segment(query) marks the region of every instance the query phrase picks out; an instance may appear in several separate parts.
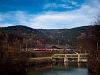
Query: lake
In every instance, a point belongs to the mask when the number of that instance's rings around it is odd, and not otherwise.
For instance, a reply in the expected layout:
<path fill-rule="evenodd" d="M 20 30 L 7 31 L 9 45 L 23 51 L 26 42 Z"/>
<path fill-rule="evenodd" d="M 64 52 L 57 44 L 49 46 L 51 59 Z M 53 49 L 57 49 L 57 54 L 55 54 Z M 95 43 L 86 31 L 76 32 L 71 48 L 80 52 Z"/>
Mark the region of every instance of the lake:
<path fill-rule="evenodd" d="M 88 63 L 74 63 L 68 62 L 70 63 L 56 63 L 45 65 L 38 66 L 36 67 L 32 67 L 27 70 L 26 74 L 23 75 L 92 75 L 89 71 L 88 73 L 87 64 Z"/>

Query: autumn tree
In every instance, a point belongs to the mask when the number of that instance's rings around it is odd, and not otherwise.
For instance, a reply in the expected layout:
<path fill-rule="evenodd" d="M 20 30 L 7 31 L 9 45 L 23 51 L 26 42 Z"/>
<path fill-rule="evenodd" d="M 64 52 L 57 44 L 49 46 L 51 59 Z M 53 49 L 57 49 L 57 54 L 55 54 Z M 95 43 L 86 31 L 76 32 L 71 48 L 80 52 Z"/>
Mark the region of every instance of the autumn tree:
<path fill-rule="evenodd" d="M 91 47 L 89 51 L 88 64 L 89 71 L 90 69 L 93 73 L 94 72 L 95 75 L 100 75 L 100 12 L 98 16 L 97 14 L 97 17 L 95 21 L 93 22 L 94 24 L 91 29 L 91 35 L 89 37 L 91 41 L 89 41 L 90 43 L 88 44 L 92 46 Z"/>
<path fill-rule="evenodd" d="M 3 58 L 4 51 L 5 39 L 5 33 L 4 32 L 0 30 L 0 58 Z"/>

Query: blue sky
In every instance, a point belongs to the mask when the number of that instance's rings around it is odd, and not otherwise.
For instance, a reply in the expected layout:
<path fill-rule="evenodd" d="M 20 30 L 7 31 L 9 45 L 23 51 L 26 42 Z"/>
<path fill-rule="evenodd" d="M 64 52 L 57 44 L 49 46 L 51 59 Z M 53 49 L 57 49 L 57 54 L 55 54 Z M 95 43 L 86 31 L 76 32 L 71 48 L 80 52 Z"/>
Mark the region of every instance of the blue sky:
<path fill-rule="evenodd" d="M 68 28 L 72 28 L 76 27 L 83 26 L 91 25 L 91 23 L 95 18 L 99 11 L 100 7 L 100 0 L 0 0 L 0 27 L 4 27 L 16 25 L 23 25 L 31 27 L 37 29 L 41 29 L 39 28 L 46 29 L 57 29 Z"/>

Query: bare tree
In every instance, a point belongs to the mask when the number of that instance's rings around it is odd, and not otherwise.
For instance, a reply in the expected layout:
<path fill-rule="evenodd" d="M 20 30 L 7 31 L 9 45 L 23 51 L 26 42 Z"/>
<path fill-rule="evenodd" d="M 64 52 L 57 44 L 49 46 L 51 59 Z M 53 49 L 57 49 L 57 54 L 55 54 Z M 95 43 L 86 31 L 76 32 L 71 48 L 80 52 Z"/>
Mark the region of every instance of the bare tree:
<path fill-rule="evenodd" d="M 89 52 L 88 63 L 88 67 L 91 71 L 95 73 L 95 75 L 100 75 L 100 13 L 99 13 L 93 23 L 93 25 L 90 38 L 91 39 L 90 44 L 92 48 L 91 48 Z M 95 65 L 94 66 L 94 64 L 95 64 Z"/>
<path fill-rule="evenodd" d="M 96 17 L 93 23 L 95 25 L 100 25 L 100 12 L 99 12 Z"/>

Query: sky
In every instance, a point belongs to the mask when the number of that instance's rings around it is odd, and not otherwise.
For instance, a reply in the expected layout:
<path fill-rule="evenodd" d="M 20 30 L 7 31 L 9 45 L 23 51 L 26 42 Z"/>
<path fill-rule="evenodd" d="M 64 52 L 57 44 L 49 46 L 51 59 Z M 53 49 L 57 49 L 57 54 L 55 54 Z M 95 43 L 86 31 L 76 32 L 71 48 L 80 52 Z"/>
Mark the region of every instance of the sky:
<path fill-rule="evenodd" d="M 68 29 L 76 27 L 85 26 L 91 25 L 91 24 L 95 19 L 97 14 L 98 14 L 100 7 L 100 0 L 0 0 L 0 27 L 4 27 L 18 25 L 22 25 L 30 27 L 36 29 L 61 29 L 65 28 Z"/>

